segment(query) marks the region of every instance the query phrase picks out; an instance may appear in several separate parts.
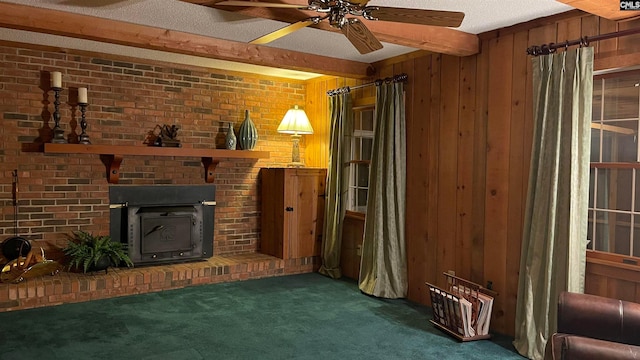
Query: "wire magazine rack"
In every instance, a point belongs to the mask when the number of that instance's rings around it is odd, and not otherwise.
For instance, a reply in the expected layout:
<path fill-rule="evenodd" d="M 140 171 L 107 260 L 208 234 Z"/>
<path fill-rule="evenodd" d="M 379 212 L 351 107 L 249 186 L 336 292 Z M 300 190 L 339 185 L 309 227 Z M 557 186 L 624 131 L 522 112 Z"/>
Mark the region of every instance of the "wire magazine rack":
<path fill-rule="evenodd" d="M 490 339 L 489 328 L 493 299 L 496 293 L 480 285 L 455 276 L 445 272 L 446 282 L 446 290 L 426 282 L 432 300 L 433 319 L 429 321 L 436 327 L 463 342 L 486 339 Z"/>

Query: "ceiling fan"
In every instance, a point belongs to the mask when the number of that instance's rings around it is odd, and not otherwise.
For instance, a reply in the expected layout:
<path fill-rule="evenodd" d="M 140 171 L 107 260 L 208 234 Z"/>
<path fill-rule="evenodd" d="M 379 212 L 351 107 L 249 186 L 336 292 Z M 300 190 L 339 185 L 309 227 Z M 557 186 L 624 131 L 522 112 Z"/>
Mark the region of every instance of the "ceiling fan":
<path fill-rule="evenodd" d="M 217 2 L 209 6 L 216 7 L 249 7 L 291 9 L 316 12 L 320 14 L 304 19 L 251 41 L 252 44 L 266 44 L 305 27 L 318 24 L 322 21 L 328 20 L 330 26 L 340 30 L 357 50 L 363 55 L 380 49 L 384 46 L 380 42 L 359 18 L 371 21 L 381 21 L 407 23 L 422 25 L 453 27 L 459 27 L 464 17 L 464 13 L 460 12 L 374 6 L 367 6 L 369 0 L 308 0 L 308 5 L 303 5 L 241 0 L 230 0 Z"/>

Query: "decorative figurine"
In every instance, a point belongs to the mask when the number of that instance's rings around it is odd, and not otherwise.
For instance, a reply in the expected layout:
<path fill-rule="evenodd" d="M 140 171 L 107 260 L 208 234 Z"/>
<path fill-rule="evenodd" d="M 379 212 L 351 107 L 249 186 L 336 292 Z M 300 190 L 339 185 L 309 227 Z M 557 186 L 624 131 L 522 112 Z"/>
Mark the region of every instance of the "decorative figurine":
<path fill-rule="evenodd" d="M 160 132 L 156 136 L 152 143 L 153 146 L 166 147 L 181 147 L 180 140 L 177 139 L 177 135 L 179 128 L 175 125 L 170 126 L 166 124 L 162 126 L 158 125 L 157 124 L 154 130 L 159 129 Z"/>

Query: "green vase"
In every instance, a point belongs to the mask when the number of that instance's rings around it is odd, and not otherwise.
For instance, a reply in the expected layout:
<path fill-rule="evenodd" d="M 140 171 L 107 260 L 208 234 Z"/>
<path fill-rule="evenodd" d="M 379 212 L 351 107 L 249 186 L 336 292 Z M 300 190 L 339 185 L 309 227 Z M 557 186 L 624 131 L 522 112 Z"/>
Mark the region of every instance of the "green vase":
<path fill-rule="evenodd" d="M 226 145 L 226 148 L 230 150 L 236 150 L 237 140 L 232 124 L 233 123 L 229 123 L 226 137 L 225 141 Z"/>
<path fill-rule="evenodd" d="M 257 142 L 258 136 L 257 130 L 249 115 L 249 110 L 245 110 L 245 118 L 241 125 L 237 136 L 238 140 L 238 145 L 244 150 L 251 150 L 255 148 Z"/>

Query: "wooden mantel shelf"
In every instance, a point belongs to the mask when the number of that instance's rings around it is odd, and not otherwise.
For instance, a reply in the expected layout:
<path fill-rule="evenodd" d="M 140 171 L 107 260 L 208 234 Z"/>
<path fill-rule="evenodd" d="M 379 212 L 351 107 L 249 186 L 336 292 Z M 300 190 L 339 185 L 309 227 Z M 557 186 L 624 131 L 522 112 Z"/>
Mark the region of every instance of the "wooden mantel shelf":
<path fill-rule="evenodd" d="M 111 145 L 96 145 L 45 143 L 44 146 L 44 153 L 53 154 L 98 154 L 106 167 L 108 182 L 114 184 L 118 183 L 120 173 L 119 169 L 124 156 L 162 156 L 185 157 L 200 157 L 205 169 L 205 181 L 211 184 L 214 180 L 214 176 L 215 168 L 218 163 L 220 158 L 232 159 L 264 159 L 269 158 L 270 153 L 266 151 L 211 149 L 180 148 L 174 147 L 133 146 Z"/>

